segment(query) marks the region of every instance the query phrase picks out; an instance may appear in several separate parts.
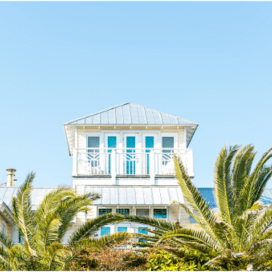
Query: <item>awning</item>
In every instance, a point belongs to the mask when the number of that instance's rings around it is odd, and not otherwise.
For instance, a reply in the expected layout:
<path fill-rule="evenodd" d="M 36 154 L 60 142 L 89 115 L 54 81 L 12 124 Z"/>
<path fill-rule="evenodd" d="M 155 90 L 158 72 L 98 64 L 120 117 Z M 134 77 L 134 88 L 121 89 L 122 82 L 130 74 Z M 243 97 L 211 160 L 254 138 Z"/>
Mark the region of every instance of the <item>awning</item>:
<path fill-rule="evenodd" d="M 177 201 L 181 203 L 184 203 L 183 195 L 179 186 L 122 186 L 85 186 L 84 192 L 87 193 L 91 192 L 100 194 L 101 198 L 93 202 L 93 204 L 99 206 L 131 206 L 138 205 L 145 206 L 154 205 L 152 206 L 170 205 L 173 201 Z"/>

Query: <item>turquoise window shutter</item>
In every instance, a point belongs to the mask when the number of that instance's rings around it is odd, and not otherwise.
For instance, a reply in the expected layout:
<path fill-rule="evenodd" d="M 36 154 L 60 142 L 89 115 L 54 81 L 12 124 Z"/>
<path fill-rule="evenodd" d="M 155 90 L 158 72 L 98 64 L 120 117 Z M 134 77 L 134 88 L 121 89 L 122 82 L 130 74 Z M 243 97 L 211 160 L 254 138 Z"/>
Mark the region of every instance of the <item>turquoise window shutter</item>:
<path fill-rule="evenodd" d="M 101 236 L 109 235 L 110 233 L 110 227 L 102 227 L 101 230 Z"/>

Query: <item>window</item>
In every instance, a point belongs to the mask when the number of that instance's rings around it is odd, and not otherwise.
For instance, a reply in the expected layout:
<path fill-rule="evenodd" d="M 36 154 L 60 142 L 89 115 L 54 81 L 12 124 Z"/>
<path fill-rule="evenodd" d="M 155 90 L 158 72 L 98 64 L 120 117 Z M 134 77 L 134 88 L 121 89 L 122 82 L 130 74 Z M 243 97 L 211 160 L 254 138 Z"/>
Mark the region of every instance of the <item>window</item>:
<path fill-rule="evenodd" d="M 174 137 L 162 137 L 162 146 L 163 150 L 162 161 L 162 165 L 166 166 L 168 164 L 171 162 L 172 162 L 173 157 L 174 141 Z"/>
<path fill-rule="evenodd" d="M 110 233 L 110 227 L 102 227 L 101 230 L 101 237 L 107 235 L 111 234 Z"/>
<path fill-rule="evenodd" d="M 3 221 L 2 226 L 1 230 L 2 232 L 6 237 L 7 233 L 7 230 L 6 225 Z"/>
<path fill-rule="evenodd" d="M 138 227 L 138 232 L 139 234 L 143 234 L 148 235 L 148 232 L 144 229 L 147 229 L 147 227 L 140 227 L 139 229 Z M 139 239 L 139 242 L 147 242 L 143 239 Z"/>
<path fill-rule="evenodd" d="M 117 230 L 117 232 L 127 232 L 127 227 L 118 227 Z"/>
<path fill-rule="evenodd" d="M 136 216 L 144 216 L 149 217 L 149 209 L 136 209 Z"/>
<path fill-rule="evenodd" d="M 129 209 L 116 209 L 116 213 L 118 213 L 124 215 L 129 215 Z"/>
<path fill-rule="evenodd" d="M 174 137 L 162 137 L 162 148 L 173 149 L 174 147 Z"/>
<path fill-rule="evenodd" d="M 88 162 L 90 163 L 91 169 L 91 173 L 94 174 L 100 174 L 100 170 L 99 169 L 100 165 L 99 148 L 100 142 L 100 138 L 98 137 L 88 137 Z"/>
<path fill-rule="evenodd" d="M 154 218 L 163 218 L 163 219 L 167 218 L 167 210 L 165 209 L 155 209 L 153 210 L 154 216 Z"/>
<path fill-rule="evenodd" d="M 99 209 L 99 216 L 100 216 L 104 214 L 111 213 L 112 211 L 112 209 Z"/>

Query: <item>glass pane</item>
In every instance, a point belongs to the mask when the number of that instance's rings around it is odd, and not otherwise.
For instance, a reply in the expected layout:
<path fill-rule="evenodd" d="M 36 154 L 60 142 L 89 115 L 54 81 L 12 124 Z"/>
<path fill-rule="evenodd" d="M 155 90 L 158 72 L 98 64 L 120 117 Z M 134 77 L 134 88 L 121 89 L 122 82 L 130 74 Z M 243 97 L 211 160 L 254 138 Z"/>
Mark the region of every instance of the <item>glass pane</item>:
<path fill-rule="evenodd" d="M 149 233 L 144 229 L 147 229 L 147 227 L 142 227 L 138 228 L 138 233 L 147 235 Z"/>
<path fill-rule="evenodd" d="M 100 138 L 98 137 L 88 137 L 88 147 L 93 148 L 99 148 Z"/>
<path fill-rule="evenodd" d="M 149 209 L 136 209 L 136 216 L 144 216 L 149 217 Z"/>
<path fill-rule="evenodd" d="M 154 216 L 154 218 L 167 218 L 167 210 L 165 209 L 155 209 L 153 210 Z"/>
<path fill-rule="evenodd" d="M 127 144 L 127 148 L 135 148 L 135 137 L 134 136 L 130 136 L 126 138 L 127 143 L 125 144 Z"/>
<path fill-rule="evenodd" d="M 154 137 L 148 136 L 145 138 L 145 147 L 148 148 L 154 148 Z"/>
<path fill-rule="evenodd" d="M 174 148 L 174 137 L 162 137 L 162 147 L 165 148 Z"/>
<path fill-rule="evenodd" d="M 116 148 L 116 136 L 109 136 L 108 139 L 108 148 Z"/>
<path fill-rule="evenodd" d="M 110 227 L 102 227 L 101 230 L 101 236 L 109 235 L 110 233 Z"/>
<path fill-rule="evenodd" d="M 140 227 L 139 229 L 138 227 L 138 232 L 139 234 L 143 234 L 148 235 L 148 232 L 143 229 L 147 229 L 147 227 Z M 142 242 L 146 242 L 144 239 L 140 239 L 137 241 Z"/>
<path fill-rule="evenodd" d="M 118 227 L 117 230 L 119 232 L 127 232 L 127 227 Z"/>
<path fill-rule="evenodd" d="M 116 209 L 116 213 L 118 213 L 124 215 L 129 215 L 129 209 Z"/>
<path fill-rule="evenodd" d="M 100 216 L 104 214 L 111 213 L 112 211 L 112 209 L 99 209 L 99 216 Z"/>

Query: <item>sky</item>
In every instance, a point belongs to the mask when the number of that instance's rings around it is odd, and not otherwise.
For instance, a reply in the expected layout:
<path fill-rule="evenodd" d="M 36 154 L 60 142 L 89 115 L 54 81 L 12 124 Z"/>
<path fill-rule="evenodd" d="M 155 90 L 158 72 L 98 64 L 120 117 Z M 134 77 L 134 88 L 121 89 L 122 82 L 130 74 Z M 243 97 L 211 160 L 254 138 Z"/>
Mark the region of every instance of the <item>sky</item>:
<path fill-rule="evenodd" d="M 199 187 L 213 187 L 213 173 L 215 160 L 223 146 L 238 143 L 242 145 L 253 144 L 258 152 L 257 159 L 272 146 L 272 2 L 0 2 L 0 142 L 0 183 L 7 181 L 6 168 L 15 168 L 19 186 L 31 170 L 36 172 L 34 186 L 45 187 L 53 187 L 63 184 L 72 185 L 72 159 L 69 155 L 63 127 L 63 123 L 127 102 L 130 102 L 196 122 L 199 126 L 189 147 L 194 151 L 194 184 Z M 267 186 L 272 188 L 272 180 Z"/>

